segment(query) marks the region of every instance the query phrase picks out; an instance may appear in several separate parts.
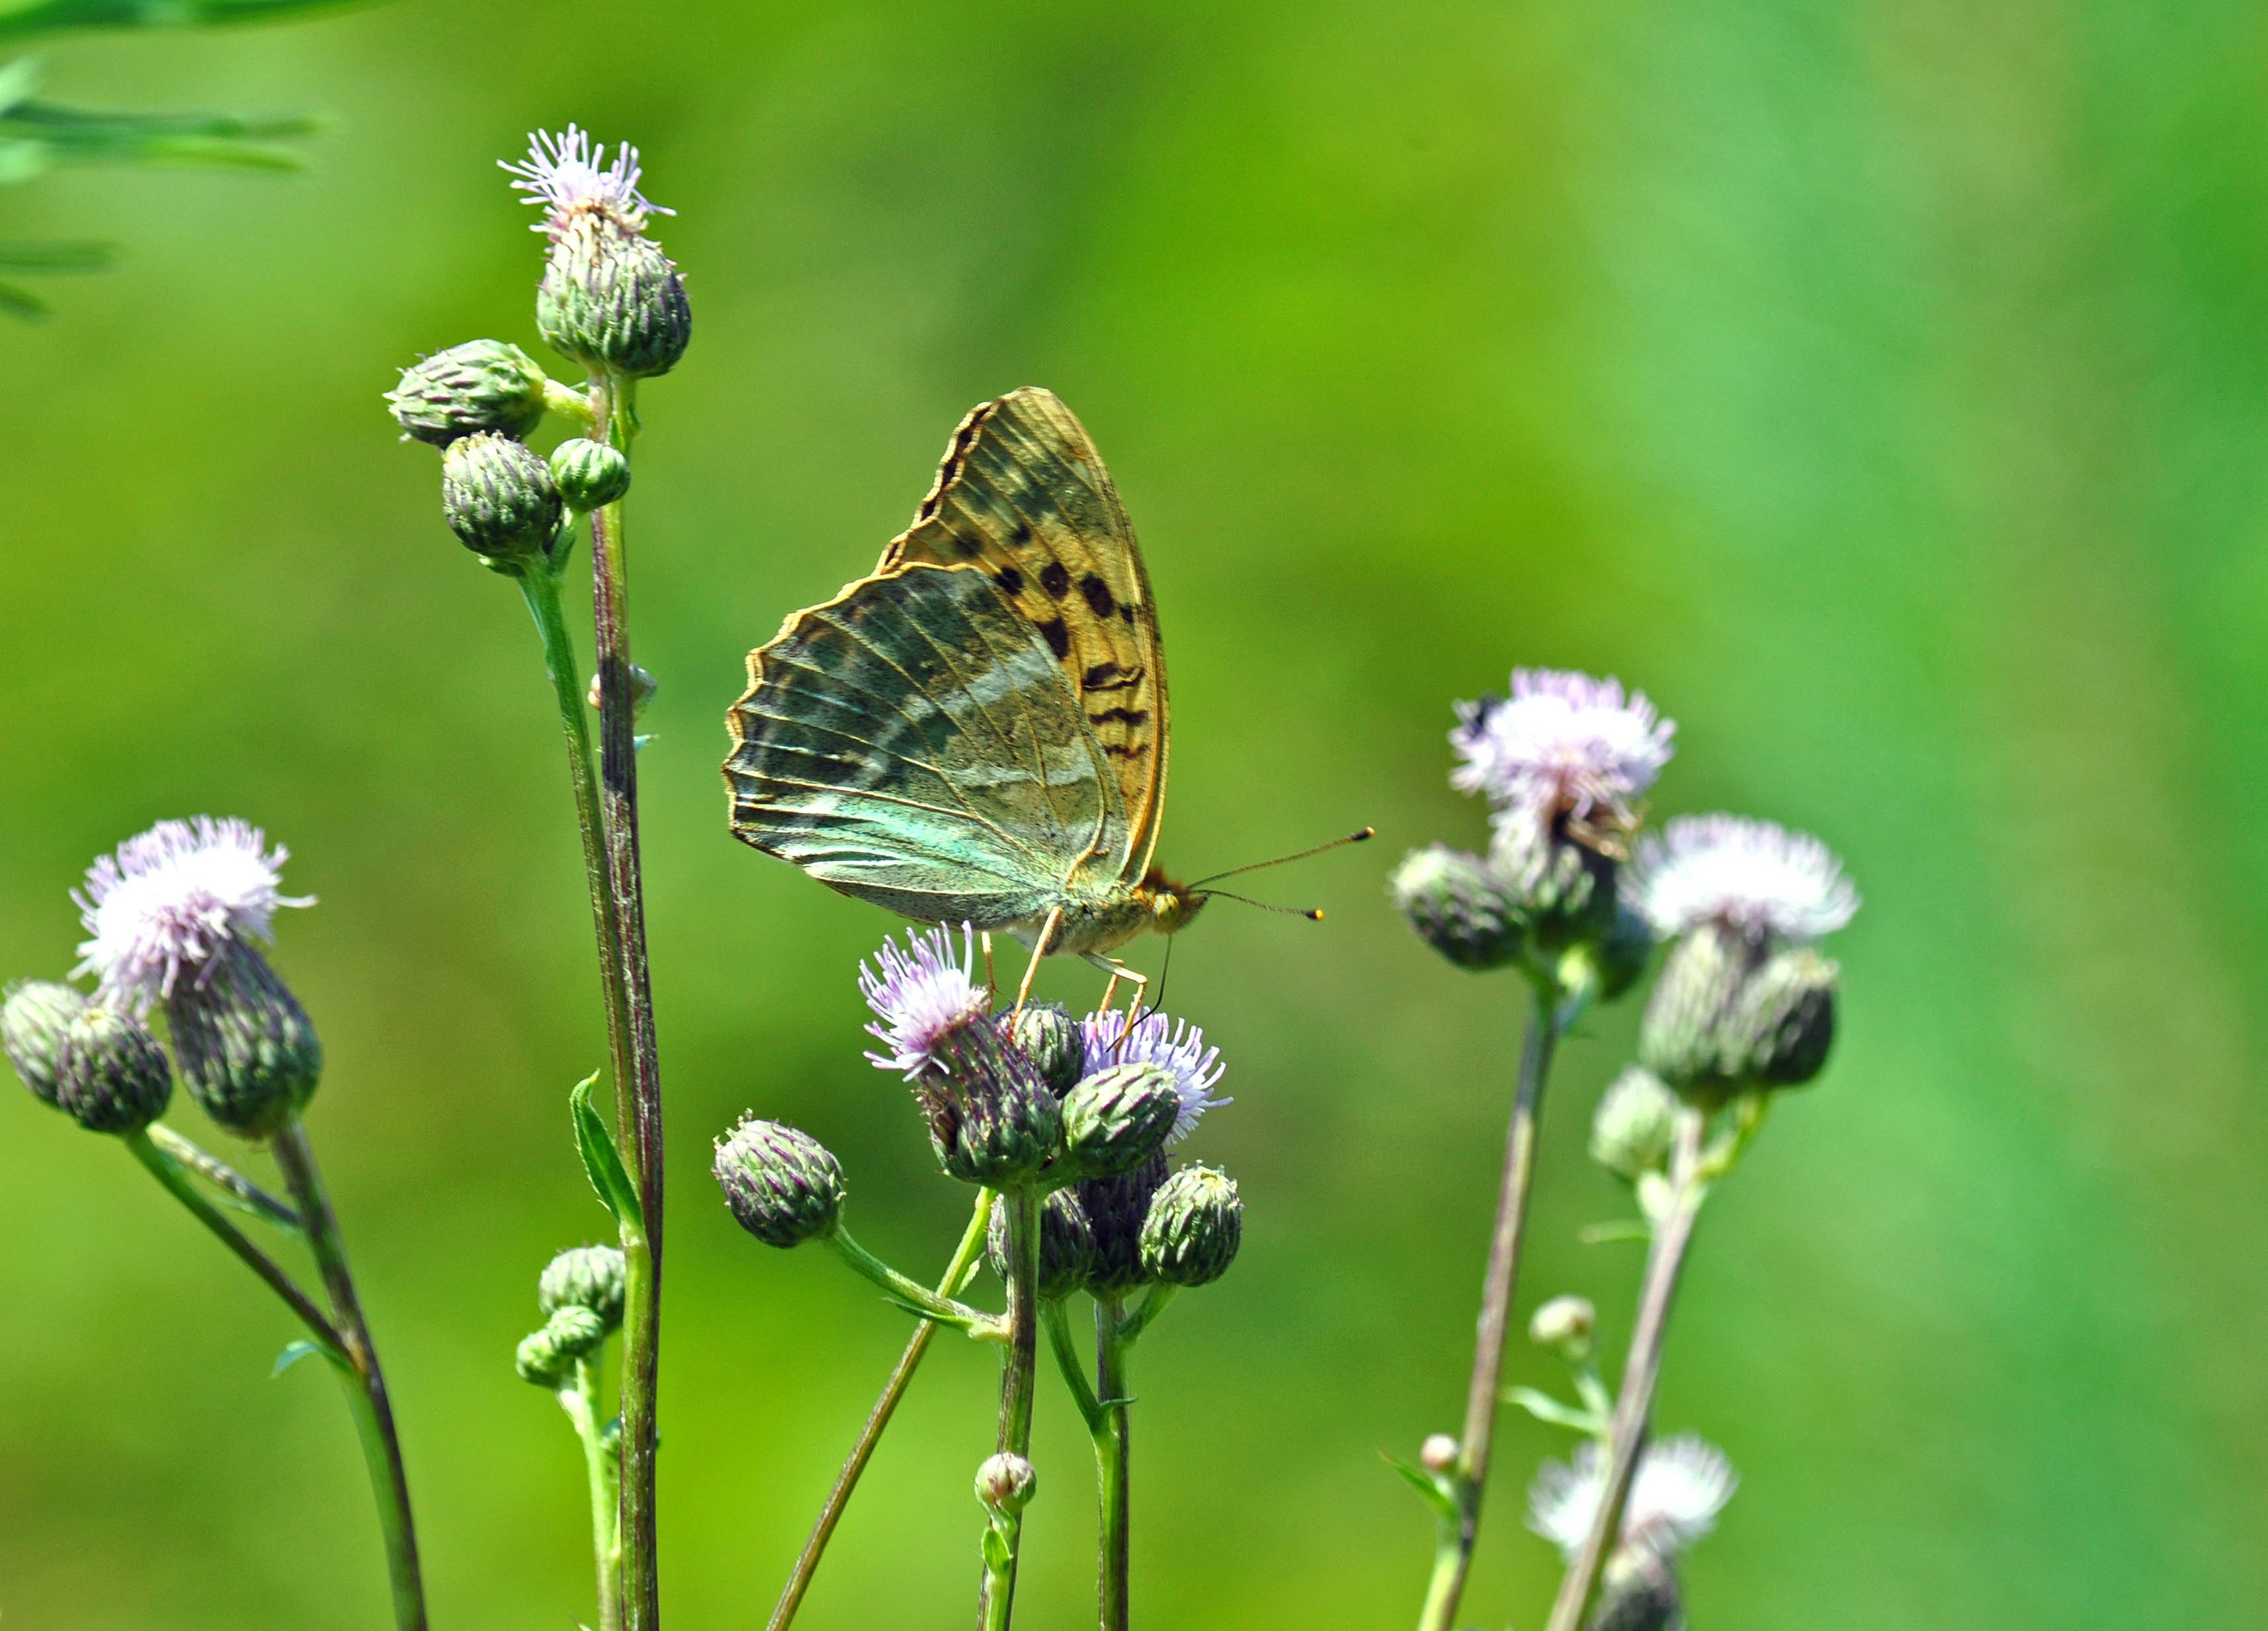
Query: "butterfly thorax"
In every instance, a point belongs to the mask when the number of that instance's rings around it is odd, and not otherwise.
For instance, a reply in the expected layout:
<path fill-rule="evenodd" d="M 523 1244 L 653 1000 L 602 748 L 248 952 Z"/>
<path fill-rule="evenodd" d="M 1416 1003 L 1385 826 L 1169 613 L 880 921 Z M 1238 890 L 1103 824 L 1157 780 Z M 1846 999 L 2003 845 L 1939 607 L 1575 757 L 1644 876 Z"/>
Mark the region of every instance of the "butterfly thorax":
<path fill-rule="evenodd" d="M 1139 881 L 1130 886 L 1116 885 L 1094 897 L 1070 899 L 1062 903 L 1060 918 L 1049 940 L 1049 953 L 1080 956 L 1108 953 L 1145 932 L 1171 935 L 1187 925 L 1204 906 L 1205 897 L 1167 877 L 1160 868 L 1152 864 Z M 1035 944 L 1049 915 L 1042 913 L 1009 925 L 1011 932 L 1027 945 Z"/>

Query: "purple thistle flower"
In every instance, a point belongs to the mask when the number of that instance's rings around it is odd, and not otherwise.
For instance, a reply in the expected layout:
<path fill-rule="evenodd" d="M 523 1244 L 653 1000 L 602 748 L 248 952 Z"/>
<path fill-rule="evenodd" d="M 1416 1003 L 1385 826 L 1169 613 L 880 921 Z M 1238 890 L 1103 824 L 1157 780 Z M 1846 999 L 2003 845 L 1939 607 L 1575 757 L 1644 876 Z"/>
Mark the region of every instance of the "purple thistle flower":
<path fill-rule="evenodd" d="M 1624 881 L 1627 899 L 1665 939 L 1715 922 L 1749 936 L 1808 941 L 1845 926 L 1859 908 L 1859 898 L 1834 855 L 1817 838 L 1767 821 L 1725 814 L 1673 819 L 1660 836 L 1646 839 Z"/>
<path fill-rule="evenodd" d="M 1486 794 L 1500 819 L 1525 819 L 1546 827 L 1561 815 L 1583 822 L 1595 817 L 1625 828 L 1636 819 L 1631 802 L 1651 787 L 1673 753 L 1674 722 L 1662 718 L 1643 693 L 1625 694 L 1619 681 L 1569 671 L 1516 669 L 1512 675 L 1510 696 L 1456 704 L 1461 723 L 1449 735 L 1461 760 L 1450 779 L 1460 790 Z"/>
<path fill-rule="evenodd" d="M 262 832 L 239 819 L 198 816 L 188 821 L 165 820 L 120 845 L 114 855 L 99 857 L 86 873 L 84 888 L 71 893 L 90 937 L 77 947 L 82 959 L 74 973 L 95 974 L 102 995 L 141 1014 L 172 993 L 184 971 L 200 979 L 208 965 L 232 942 L 271 940 L 273 912 L 280 907 L 311 907 L 314 898 L 282 896 L 280 870 L 289 854 L 281 845 L 267 850 Z"/>
<path fill-rule="evenodd" d="M 871 965 L 861 963 L 858 978 L 861 993 L 878 1018 L 865 1028 L 890 1051 L 865 1055 L 879 1069 L 900 1070 L 909 1082 L 920 1076 L 934 1062 L 938 1048 L 948 1035 L 984 1017 L 990 1007 L 989 992 L 975 978 L 974 934 L 970 925 L 963 924 L 961 953 L 956 959 L 949 929 L 942 926 L 907 934 L 904 951 L 887 939 Z"/>
<path fill-rule="evenodd" d="M 1650 1444 L 1641 1454 L 1622 1516 L 1620 1544 L 1641 1547 L 1660 1557 L 1673 1558 L 1711 1532 L 1717 1515 L 1736 1490 L 1739 1477 L 1726 1456 L 1696 1435 L 1687 1434 Z M 1546 1462 L 1530 1487 L 1529 1526 L 1572 1559 L 1586 1541 L 1603 1491 L 1605 1471 L 1597 1443 L 1579 1444 L 1570 1463 Z"/>
<path fill-rule="evenodd" d="M 1189 1134 L 1206 1110 L 1233 1101 L 1212 1096 L 1211 1091 L 1226 1073 L 1217 1047 L 1204 1047 L 1202 1029 L 1153 1010 L 1130 1023 L 1127 1014 L 1118 1011 L 1091 1013 L 1081 1021 L 1080 1034 L 1084 1055 L 1082 1076 L 1123 1062 L 1156 1065 L 1172 1074 L 1181 1105 L 1169 1141 L 1176 1143 Z"/>
<path fill-rule="evenodd" d="M 499 161 L 500 167 L 516 178 L 510 186 L 528 195 L 524 202 L 546 208 L 546 219 L 532 227 L 556 241 L 566 234 L 578 216 L 600 214 L 630 232 L 643 232 L 650 215 L 675 213 L 647 200 L 637 191 L 641 175 L 637 148 L 622 143 L 611 165 L 606 162 L 604 144 L 593 145 L 587 133 L 571 123 L 563 136 L 541 131 L 531 133 L 528 158 L 519 162 Z"/>

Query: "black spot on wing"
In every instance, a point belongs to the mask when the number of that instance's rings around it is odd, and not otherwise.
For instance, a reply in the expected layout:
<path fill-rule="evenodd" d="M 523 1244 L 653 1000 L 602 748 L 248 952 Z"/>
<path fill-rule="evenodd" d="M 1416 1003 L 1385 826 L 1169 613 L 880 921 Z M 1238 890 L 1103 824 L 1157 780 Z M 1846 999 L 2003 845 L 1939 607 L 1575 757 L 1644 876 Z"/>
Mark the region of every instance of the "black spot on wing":
<path fill-rule="evenodd" d="M 1019 593 L 1026 582 L 1021 573 L 1013 566 L 1003 567 L 997 575 L 997 581 L 1002 589 L 1012 597 Z"/>
<path fill-rule="evenodd" d="M 1116 603 L 1108 585 L 1100 576 L 1090 572 L 1080 579 L 1079 589 L 1097 618 L 1108 617 L 1116 608 Z"/>
<path fill-rule="evenodd" d="M 1060 561 L 1051 561 L 1041 572 L 1039 580 L 1042 587 L 1053 599 L 1060 600 L 1069 593 L 1071 581 L 1068 570 Z"/>
<path fill-rule="evenodd" d="M 1064 620 L 1060 616 L 1035 625 L 1059 662 L 1068 657 L 1071 644 L 1068 628 Z"/>
<path fill-rule="evenodd" d="M 1089 722 L 1099 726 L 1116 721 L 1132 728 L 1145 724 L 1151 716 L 1147 709 L 1130 709 L 1122 707 L 1115 707 L 1101 712 L 1088 715 Z"/>
<path fill-rule="evenodd" d="M 1146 753 L 1150 746 L 1147 742 L 1131 745 L 1103 744 L 1103 751 L 1108 755 L 1119 757 L 1130 760 Z"/>
<path fill-rule="evenodd" d="M 983 544 L 981 539 L 967 534 L 956 534 L 954 538 L 954 544 L 959 553 L 966 558 L 975 558 L 983 553 Z"/>
<path fill-rule="evenodd" d="M 1118 605 L 1117 612 L 1122 620 L 1130 626 L 1134 625 L 1136 619 L 1136 606 L 1129 603 Z"/>
<path fill-rule="evenodd" d="M 1020 546 L 1027 543 L 1032 537 L 1033 530 L 1028 520 L 1020 516 L 1011 530 L 1010 538 L 1012 543 Z"/>
<path fill-rule="evenodd" d="M 1083 676 L 1081 683 L 1083 690 L 1114 690 L 1131 688 L 1140 685 L 1144 671 L 1138 667 L 1130 670 L 1123 669 L 1116 661 L 1106 661 L 1089 667 Z"/>

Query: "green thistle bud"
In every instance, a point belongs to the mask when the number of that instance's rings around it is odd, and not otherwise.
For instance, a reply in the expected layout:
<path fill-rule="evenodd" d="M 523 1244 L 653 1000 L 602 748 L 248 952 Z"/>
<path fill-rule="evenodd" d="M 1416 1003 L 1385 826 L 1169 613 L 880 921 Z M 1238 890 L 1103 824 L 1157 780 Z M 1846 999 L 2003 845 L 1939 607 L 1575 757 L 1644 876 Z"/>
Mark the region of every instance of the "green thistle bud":
<path fill-rule="evenodd" d="M 1656 944 L 1653 929 L 1644 915 L 1624 904 L 1617 907 L 1614 920 L 1596 950 L 1600 1001 L 1612 1002 L 1628 992 L 1644 974 Z"/>
<path fill-rule="evenodd" d="M 988 1512 L 1008 1517 L 1022 1512 L 1036 1494 L 1036 1473 L 1030 1461 L 1012 1452 L 999 1452 L 987 1458 L 980 1466 L 975 1482 L 976 1497 Z"/>
<path fill-rule="evenodd" d="M 1149 1279 L 1140 1247 L 1144 1228 L 1153 1199 L 1167 1180 L 1168 1168 L 1162 1150 L 1130 1172 L 1079 1182 L 1074 1190 L 1090 1223 L 1093 1254 L 1086 1282 L 1086 1289 L 1098 1297 L 1119 1297 Z"/>
<path fill-rule="evenodd" d="M 164 1113 L 173 1091 L 173 1073 L 165 1052 L 149 1029 L 134 1016 L 89 1004 L 64 1027 L 55 1054 L 55 1102 L 88 1131 L 105 1134 L 138 1133 Z"/>
<path fill-rule="evenodd" d="M 554 1311 L 544 1326 L 558 1350 L 571 1359 L 585 1357 L 598 1351 L 609 1333 L 609 1326 L 602 1315 L 590 1308 L 571 1304 Z"/>
<path fill-rule="evenodd" d="M 1598 1604 L 1588 1624 L 1589 1631 L 1676 1631 L 1684 1625 L 1680 1586 L 1671 1561 L 1649 1546 L 1628 1545 L 1618 1547 L 1602 1571 Z"/>
<path fill-rule="evenodd" d="M 1169 1284 L 1184 1287 L 1202 1286 L 1219 1278 L 1232 1264 L 1241 1244 L 1242 1210 L 1236 1184 L 1218 1170 L 1194 1164 L 1173 1174 L 1152 1199 L 1140 1237 L 1141 1261 L 1149 1276 Z"/>
<path fill-rule="evenodd" d="M 1069 1166 L 1077 1176 L 1097 1177 L 1130 1171 L 1163 1149 L 1179 1118 L 1182 1104 L 1174 1074 L 1155 1064 L 1130 1062 L 1108 1067 L 1080 1081 L 1062 1101 L 1063 1137 Z"/>
<path fill-rule="evenodd" d="M 1042 1300 L 1055 1301 L 1083 1287 L 1094 1262 L 1094 1234 L 1084 1208 L 1073 1190 L 1061 1189 L 1049 1193 L 1041 1209 L 1041 1245 L 1037 1291 Z M 998 1204 L 991 1214 L 987 1239 L 988 1258 L 994 1271 L 1005 1282 L 1012 1273 L 1006 1236 L 1010 1208 Z"/>
<path fill-rule="evenodd" d="M 543 1327 L 522 1340 L 515 1351 L 515 1369 L 522 1379 L 537 1385 L 557 1389 L 571 1378 L 575 1362 L 599 1351 L 608 1332 L 606 1324 L 597 1313 L 580 1306 L 570 1305 L 555 1311 Z"/>
<path fill-rule="evenodd" d="M 1746 983 L 1727 1024 L 1727 1067 L 1747 1080 L 1768 1089 L 1800 1085 L 1813 1080 L 1823 1067 L 1833 1039 L 1839 966 L 1807 944 L 1774 952 Z"/>
<path fill-rule="evenodd" d="M 1602 1096 L 1594 1115 L 1589 1148 L 1593 1159 L 1625 1180 L 1635 1181 L 1642 1173 L 1667 1170 L 1674 1139 L 1678 1098 L 1659 1077 L 1641 1065 L 1625 1068 Z"/>
<path fill-rule="evenodd" d="M 1740 1075 L 1727 1068 L 1727 1021 L 1755 966 L 1756 951 L 1737 933 L 1715 924 L 1704 924 L 1683 938 L 1669 954 L 1641 1020 L 1638 1040 L 1639 1062 L 1682 1096 L 1707 1107 L 1719 1104 L 1741 1085 Z"/>
<path fill-rule="evenodd" d="M 410 438 L 444 447 L 464 437 L 489 430 L 517 440 L 534 430 L 543 419 L 551 383 L 542 370 L 517 346 L 486 338 L 455 346 L 405 369 L 397 387 L 385 395 L 390 410 Z"/>
<path fill-rule="evenodd" d="M 1029 1002 L 1005 1021 L 1013 1043 L 1029 1059 L 1049 1090 L 1059 1095 L 1066 1094 L 1077 1084 L 1084 1068 L 1084 1049 L 1079 1024 L 1061 1003 Z"/>
<path fill-rule="evenodd" d="M 1494 870 L 1479 857 L 1438 844 L 1409 853 L 1394 875 L 1389 885 L 1394 902 L 1420 937 L 1451 962 L 1467 969 L 1485 970 L 1502 966 L 1517 959 L 1525 943 L 1526 925 L 1521 911 L 1503 887 Z"/>
<path fill-rule="evenodd" d="M 845 1189 L 838 1160 L 815 1138 L 791 1126 L 749 1117 L 741 1122 L 715 1147 L 714 1172 L 733 1215 L 746 1230 L 765 1244 L 786 1249 L 832 1234 L 839 1223 Z"/>
<path fill-rule="evenodd" d="M 261 1137 L 279 1130 L 310 1101 L 321 1075 L 322 1049 L 311 1022 L 292 994 L 258 951 L 242 940 L 232 941 L 198 974 L 183 972 L 166 1002 L 180 1072 L 193 1098 L 217 1124 L 247 1137 Z"/>
<path fill-rule="evenodd" d="M 546 558 L 560 530 L 564 507 L 547 461 L 520 443 L 495 432 L 481 432 L 453 442 L 445 452 L 442 491 L 444 517 L 460 540 L 495 569 L 512 574 Z"/>
<path fill-rule="evenodd" d="M 681 276 L 659 246 L 620 220 L 601 212 L 580 214 L 561 231 L 550 249 L 537 298 L 536 323 L 545 340 L 560 353 L 595 372 L 633 378 L 664 375 L 674 366 L 690 342 L 691 317 Z"/>
<path fill-rule="evenodd" d="M 630 488 L 631 472 L 628 459 L 608 443 L 585 438 L 574 438 L 561 443 L 549 455 L 549 468 L 564 505 L 572 511 L 588 512 L 620 500 Z"/>
<path fill-rule="evenodd" d="M 934 1150 L 944 1170 L 957 1179 L 995 1188 L 1011 1188 L 1038 1174 L 1060 1151 L 1062 1136 L 1061 1106 L 1022 1051 L 1005 1039 L 991 1021 L 981 1014 L 944 1033 L 934 1047 L 935 1062 L 914 1085 L 925 1113 Z"/>
<path fill-rule="evenodd" d="M 1554 828 L 1543 829 L 1527 820 L 1502 824 L 1491 849 L 1491 863 L 1527 923 L 1533 951 L 1550 959 L 1574 947 L 1598 947 L 1615 928 L 1617 910 L 1617 864 L 1613 857 Z"/>
<path fill-rule="evenodd" d="M 621 1326 L 626 1293 L 626 1265 L 622 1253 L 616 1247 L 600 1245 L 575 1247 L 559 1253 L 543 1270 L 539 1281 L 538 1297 L 540 1310 L 549 1316 L 570 1307 L 581 1307 L 597 1315 L 609 1333 Z"/>
<path fill-rule="evenodd" d="M 1538 1346 L 1563 1350 L 1577 1360 L 1587 1354 L 1595 1324 L 1595 1309 L 1588 1300 L 1579 1296 L 1563 1296 L 1550 1299 L 1534 1311 L 1528 1329 L 1529 1339 Z"/>
<path fill-rule="evenodd" d="M 20 981 L 10 986 L 0 1010 L 0 1041 L 22 1080 L 36 1098 L 51 1106 L 58 1106 L 55 1071 L 55 1053 L 64 1029 L 87 1007 L 86 998 L 73 987 L 49 981 Z"/>

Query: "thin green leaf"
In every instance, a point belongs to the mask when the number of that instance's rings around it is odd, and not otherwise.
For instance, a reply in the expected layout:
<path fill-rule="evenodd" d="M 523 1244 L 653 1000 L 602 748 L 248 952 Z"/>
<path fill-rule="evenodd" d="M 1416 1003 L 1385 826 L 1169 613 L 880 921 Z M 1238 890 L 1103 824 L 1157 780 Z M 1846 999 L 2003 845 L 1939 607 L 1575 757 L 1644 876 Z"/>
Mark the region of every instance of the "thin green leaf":
<path fill-rule="evenodd" d="M 1445 1520 L 1454 1522 L 1458 1515 L 1454 1499 L 1437 1477 L 1381 1451 L 1382 1458 L 1411 1486 L 1435 1512 Z"/>
<path fill-rule="evenodd" d="M 578 1150 L 586 1172 L 600 1201 L 618 1221 L 630 1221 L 643 1228 L 644 1221 L 641 1201 L 622 1163 L 615 1142 L 601 1115 L 591 1103 L 591 1096 L 599 1076 L 596 1071 L 571 1091 L 571 1108 Z"/>
<path fill-rule="evenodd" d="M 0 113 L 5 113 L 29 98 L 37 88 L 44 76 L 44 66 L 34 57 L 26 56 L 18 58 L 0 66 Z"/>
<path fill-rule="evenodd" d="M 289 1343 L 281 1352 L 271 1371 L 271 1379 L 281 1376 L 301 1361 L 310 1356 L 333 1357 L 329 1350 L 321 1344 L 302 1338 Z"/>
<path fill-rule="evenodd" d="M 99 241 L 87 240 L 39 243 L 0 243 L 0 269 L 51 274 L 88 272 L 103 269 L 115 263 L 118 254 L 117 246 Z"/>
<path fill-rule="evenodd" d="M 1508 1389 L 1504 1394 L 1505 1401 L 1517 1405 L 1540 1421 L 1591 1435 L 1598 1434 L 1604 1425 L 1591 1412 L 1565 1403 L 1539 1391 L 1523 1386 Z"/>
<path fill-rule="evenodd" d="M 1594 1245 L 1625 1241 L 1646 1241 L 1652 1238 L 1652 1229 L 1643 1220 L 1621 1220 L 1587 1226 L 1580 1232 L 1579 1238 L 1584 1245 Z"/>
<path fill-rule="evenodd" d="M 34 321 L 42 320 L 48 315 L 49 308 L 36 296 L 17 285 L 0 283 L 0 312 L 21 320 Z"/>
<path fill-rule="evenodd" d="M 0 15 L 0 40 L 23 39 L 43 33 L 83 30 L 216 25 L 273 20 L 318 9 L 335 9 L 336 0 L 35 0 L 31 4 Z"/>

